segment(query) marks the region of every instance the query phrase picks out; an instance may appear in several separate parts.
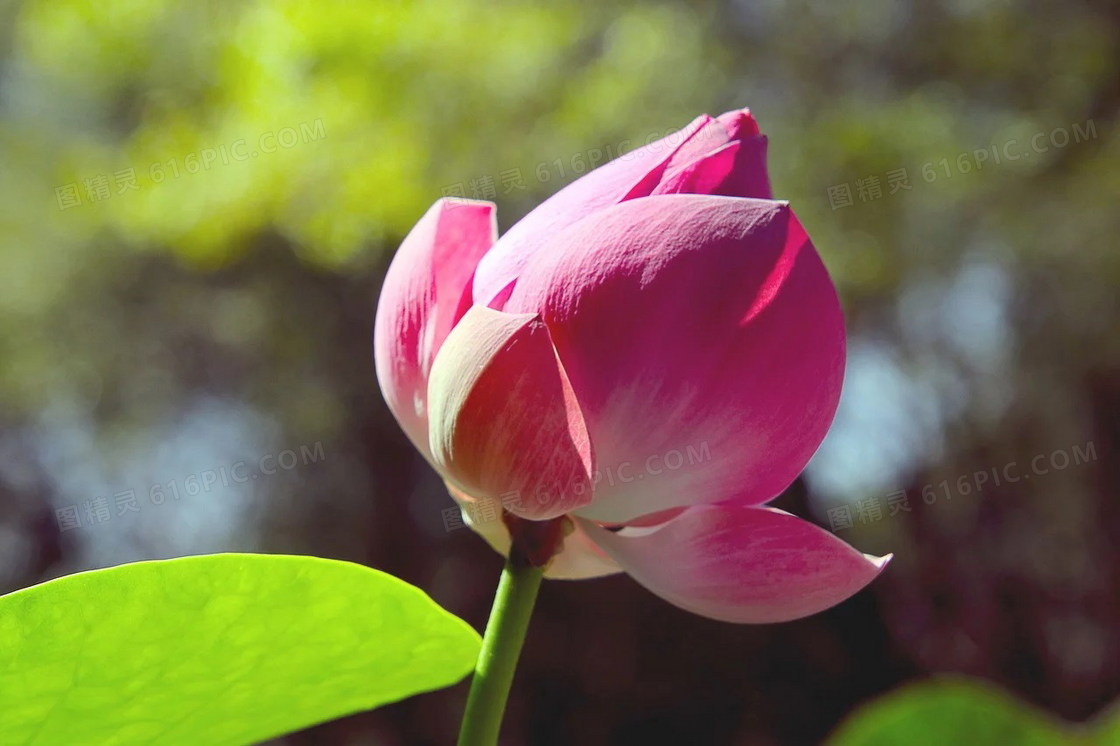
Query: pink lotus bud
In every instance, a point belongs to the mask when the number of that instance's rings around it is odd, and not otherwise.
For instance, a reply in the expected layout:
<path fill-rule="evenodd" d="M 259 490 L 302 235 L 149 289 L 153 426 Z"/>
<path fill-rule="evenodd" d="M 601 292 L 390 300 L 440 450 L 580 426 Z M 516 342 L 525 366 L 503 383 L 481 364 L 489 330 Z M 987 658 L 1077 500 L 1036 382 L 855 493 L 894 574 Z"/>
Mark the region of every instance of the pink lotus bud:
<path fill-rule="evenodd" d="M 375 351 L 378 378 L 389 406 L 413 442 L 444 478 L 474 528 L 501 553 L 510 550 L 506 522 L 478 520 L 483 505 L 535 522 L 565 516 L 573 528 L 546 570 L 550 577 L 580 578 L 625 571 L 650 590 L 684 609 L 735 622 L 773 622 L 812 614 L 843 600 L 870 582 L 890 558 L 866 557 L 834 536 L 790 514 L 764 506 L 795 479 L 821 442 L 836 411 L 845 362 L 843 317 L 835 291 L 814 246 L 786 203 L 771 200 L 764 159 L 766 141 L 746 110 L 698 119 L 682 131 L 621 157 L 561 190 L 496 241 L 492 204 L 472 201 L 438 202 L 405 239 L 386 276 L 376 318 Z"/>

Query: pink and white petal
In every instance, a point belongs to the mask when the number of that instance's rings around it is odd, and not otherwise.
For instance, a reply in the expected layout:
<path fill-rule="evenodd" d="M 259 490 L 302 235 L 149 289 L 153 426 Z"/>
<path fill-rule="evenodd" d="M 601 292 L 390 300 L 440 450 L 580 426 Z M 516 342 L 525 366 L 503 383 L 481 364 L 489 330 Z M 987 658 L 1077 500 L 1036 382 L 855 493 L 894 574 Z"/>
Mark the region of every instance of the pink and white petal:
<path fill-rule="evenodd" d="M 587 533 L 586 529 L 577 522 L 573 522 L 573 530 L 564 539 L 561 551 L 556 554 L 546 567 L 545 577 L 561 580 L 578 580 L 605 576 L 624 572 L 616 561 L 593 541 Z"/>
<path fill-rule="evenodd" d="M 390 409 L 410 439 L 425 456 L 429 458 L 427 424 L 427 380 L 431 365 L 444 339 L 465 310 L 462 304 L 466 292 L 468 302 L 471 280 L 479 259 L 493 244 L 497 233 L 493 203 L 462 200 L 440 200 L 433 205 L 403 241 L 388 269 L 377 307 L 374 336 L 375 364 L 378 381 Z"/>
<path fill-rule="evenodd" d="M 778 495 L 799 474 L 824 437 L 838 403 L 844 363 L 843 318 L 832 282 L 807 236 L 785 203 L 698 195 L 666 195 L 637 199 L 603 210 L 561 234 L 525 268 L 505 307 L 513 313 L 540 313 L 550 332 L 596 446 L 596 500 L 578 510 L 577 515 L 611 525 L 670 508 L 731 499 L 762 503 Z"/>
<path fill-rule="evenodd" d="M 564 580 L 586 579 L 620 573 L 622 568 L 588 537 L 583 527 L 572 523 L 572 533 L 565 537 L 561 548 L 546 567 L 545 577 Z M 501 518 L 502 504 L 495 499 L 480 500 L 464 493 L 451 484 L 447 483 L 449 492 L 461 509 L 465 523 L 478 534 L 500 555 L 508 556 L 511 543 L 509 531 Z"/>
<path fill-rule="evenodd" d="M 850 597 L 876 577 L 892 556 L 876 557 L 862 554 L 831 534 L 800 518 L 776 509 L 733 504 L 696 506 L 656 528 L 625 528 L 615 533 L 581 520 L 590 537 L 641 585 L 680 608 L 714 619 L 738 623 L 772 623 L 792 620 L 818 613 Z"/>
<path fill-rule="evenodd" d="M 518 277 L 528 258 L 555 234 L 590 214 L 628 199 L 650 195 L 657 186 L 676 153 L 686 146 L 695 135 L 706 127 L 716 126 L 726 143 L 725 133 L 710 116 L 702 115 L 678 132 L 625 154 L 594 170 L 562 189 L 537 207 L 507 231 L 479 265 L 474 281 L 474 303 L 496 307 L 495 299 Z M 702 153 L 718 145 L 715 141 L 707 141 Z"/>
<path fill-rule="evenodd" d="M 445 481 L 445 486 L 461 511 L 464 523 L 480 536 L 497 552 L 503 556 L 507 556 L 511 545 L 510 535 L 501 517 L 503 507 L 501 501 L 495 498 L 476 498 L 465 493 L 449 481 Z"/>
<path fill-rule="evenodd" d="M 592 494 L 593 453 L 583 417 L 543 322 L 535 314 L 510 314 L 475 305 L 467 312 L 446 339 L 433 364 L 427 393 L 430 408 L 429 445 L 435 466 L 447 480 L 469 495 L 503 501 L 512 513 L 534 521 L 560 516 L 590 501 Z"/>

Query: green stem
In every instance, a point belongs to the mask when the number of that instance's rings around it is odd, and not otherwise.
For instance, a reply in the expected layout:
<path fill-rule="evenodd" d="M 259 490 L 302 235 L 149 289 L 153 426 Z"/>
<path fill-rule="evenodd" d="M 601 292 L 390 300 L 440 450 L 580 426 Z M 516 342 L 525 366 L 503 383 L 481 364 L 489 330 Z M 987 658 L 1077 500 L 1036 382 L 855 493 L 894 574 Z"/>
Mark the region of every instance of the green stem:
<path fill-rule="evenodd" d="M 472 681 L 457 746 L 496 746 L 502 719 L 508 695 L 543 574 L 543 568 L 507 560 L 501 576 Z"/>

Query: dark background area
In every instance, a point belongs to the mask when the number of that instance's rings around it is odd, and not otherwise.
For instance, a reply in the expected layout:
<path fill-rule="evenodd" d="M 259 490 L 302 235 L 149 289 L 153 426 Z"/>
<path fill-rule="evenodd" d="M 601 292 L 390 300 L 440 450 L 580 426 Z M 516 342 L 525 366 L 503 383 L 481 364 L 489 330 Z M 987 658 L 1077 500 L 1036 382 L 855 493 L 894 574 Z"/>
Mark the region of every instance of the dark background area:
<path fill-rule="evenodd" d="M 662 602 L 625 577 L 544 584 L 503 729 L 508 744 L 817 744 L 866 700 L 936 674 L 967 674 L 1063 721 L 1090 721 L 1120 694 L 1120 245 L 1120 134 L 1120 10 L 1109 2 L 875 2 L 859 3 L 172 3 L 7 2 L 0 7 L 0 593 L 73 571 L 130 561 L 215 551 L 306 553 L 361 562 L 406 579 L 481 630 L 502 562 L 468 529 L 447 530 L 443 487 L 392 420 L 374 381 L 370 335 L 380 281 L 395 246 L 433 200 L 450 195 L 495 199 L 502 230 L 588 166 L 709 113 L 749 105 L 769 138 L 774 194 L 792 202 L 836 281 L 847 313 L 850 345 L 844 397 L 834 429 L 805 475 L 776 504 L 833 530 L 863 551 L 896 557 L 872 587 L 822 615 L 778 626 L 733 626 L 693 616 Z M 463 684 L 281 739 L 280 744 L 451 744 L 467 690 Z M 129 490 L 139 508 L 122 511 Z"/>

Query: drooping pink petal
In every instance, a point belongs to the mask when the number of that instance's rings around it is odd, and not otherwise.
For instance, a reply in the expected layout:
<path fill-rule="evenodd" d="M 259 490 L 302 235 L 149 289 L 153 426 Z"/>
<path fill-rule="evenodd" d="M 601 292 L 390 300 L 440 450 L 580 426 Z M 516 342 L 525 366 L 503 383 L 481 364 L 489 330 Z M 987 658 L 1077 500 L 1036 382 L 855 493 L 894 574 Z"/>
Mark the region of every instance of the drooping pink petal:
<path fill-rule="evenodd" d="M 493 244 L 496 236 L 494 205 L 488 202 L 440 200 L 433 205 L 403 241 L 386 274 L 376 313 L 374 339 L 376 373 L 384 396 L 391 410 L 406 433 L 419 450 L 428 457 L 427 408 L 427 381 L 429 370 L 443 340 L 465 310 L 463 301 L 479 259 Z"/>
<path fill-rule="evenodd" d="M 710 116 L 703 115 L 678 132 L 625 154 L 594 170 L 562 189 L 533 210 L 509 230 L 479 266 L 474 282 L 474 302 L 486 306 L 517 277 L 528 258 L 544 242 L 561 230 L 594 212 L 629 198 L 645 196 L 653 192 L 675 152 L 707 124 L 716 122 Z"/>
<path fill-rule="evenodd" d="M 809 238 L 784 202 L 675 194 L 632 200 L 599 212 L 556 237 L 528 264 L 505 306 L 511 313 L 540 314 L 548 327 L 596 447 L 596 499 L 576 514 L 605 523 L 625 523 L 639 516 L 686 505 L 738 498 L 760 504 L 778 495 L 806 465 L 831 423 L 839 396 L 844 362 L 843 320 L 835 290 Z"/>
<path fill-rule="evenodd" d="M 656 528 L 625 528 L 615 533 L 581 520 L 590 537 L 639 583 L 678 607 L 710 618 L 737 623 L 771 623 L 791 620 L 814 614 L 841 602 L 868 584 L 889 561 L 890 555 L 881 558 L 864 555 L 831 534 L 791 514 L 775 509 L 736 504 L 695 506 Z"/>
<path fill-rule="evenodd" d="M 481 306 L 471 307 L 447 337 L 433 365 L 427 391 L 430 408 L 429 445 L 436 468 L 462 492 L 484 499 L 498 499 L 515 515 L 534 520 L 557 517 L 591 500 L 591 480 L 594 464 L 591 445 L 583 418 L 552 344 L 548 329 L 535 314 L 508 314 Z"/>

